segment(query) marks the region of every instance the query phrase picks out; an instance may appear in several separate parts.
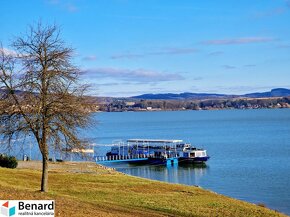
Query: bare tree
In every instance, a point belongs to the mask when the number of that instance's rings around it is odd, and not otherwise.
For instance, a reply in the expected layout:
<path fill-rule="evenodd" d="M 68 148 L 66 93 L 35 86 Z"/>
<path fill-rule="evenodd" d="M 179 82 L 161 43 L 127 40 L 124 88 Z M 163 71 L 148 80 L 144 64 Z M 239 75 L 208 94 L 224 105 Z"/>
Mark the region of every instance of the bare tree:
<path fill-rule="evenodd" d="M 22 136 L 33 135 L 39 147 L 42 157 L 42 170 L 41 191 L 47 192 L 48 188 L 48 170 L 49 148 L 60 150 L 64 148 L 73 148 L 80 149 L 84 148 L 84 144 L 78 137 L 78 130 L 90 124 L 91 118 L 86 99 L 84 95 L 87 86 L 80 84 L 79 73 L 79 69 L 72 64 L 73 50 L 65 45 L 64 41 L 60 39 L 58 28 L 54 25 L 50 26 L 44 26 L 40 23 L 29 27 L 29 31 L 23 36 L 16 38 L 12 45 L 13 52 L 10 52 L 5 49 L 0 47 L 0 83 L 1 87 L 0 92 L 0 135 L 7 139 L 10 145 L 12 138 Z"/>

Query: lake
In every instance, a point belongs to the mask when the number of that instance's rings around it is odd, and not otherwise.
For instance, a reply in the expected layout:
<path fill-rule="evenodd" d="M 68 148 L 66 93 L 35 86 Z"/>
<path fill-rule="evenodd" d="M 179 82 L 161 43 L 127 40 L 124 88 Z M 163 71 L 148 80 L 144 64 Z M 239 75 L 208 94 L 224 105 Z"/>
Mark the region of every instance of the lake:
<path fill-rule="evenodd" d="M 206 166 L 146 166 L 122 164 L 110 164 L 118 170 L 131 175 L 168 182 L 190 185 L 197 185 L 215 192 L 253 203 L 261 203 L 269 207 L 290 215 L 290 190 L 288 186 L 290 179 L 290 109 L 259 110 L 229 110 L 207 111 L 183 111 L 161 112 L 134 112 L 112 113 L 96 113 L 94 118 L 99 122 L 95 127 L 82 133 L 86 137 L 90 138 L 92 142 L 99 144 L 111 144 L 113 140 L 135 138 L 168 139 L 182 139 L 198 147 L 205 148 L 211 157 Z M 26 142 L 16 154 L 20 158 L 25 153 L 32 156 L 32 159 L 40 159 L 36 145 L 32 145 L 32 153 L 29 153 L 29 146 L 30 142 Z M 104 154 L 110 147 L 100 147 L 95 150 L 97 155 Z"/>
<path fill-rule="evenodd" d="M 197 185 L 228 196 L 254 203 L 262 203 L 271 208 L 290 214 L 290 190 L 288 186 L 290 179 L 290 109 L 275 109 L 271 110 L 229 110 L 207 111 L 184 111 L 162 112 L 137 112 L 115 113 L 100 113 L 95 116 L 99 122 L 94 131 L 89 133 L 97 143 L 109 144 L 116 139 L 143 138 L 164 139 L 180 139 L 206 149 L 211 157 L 206 167 L 182 166 L 175 167 L 155 166 L 135 166 L 124 164 L 111 165 L 119 171 L 136 176 L 174 183 L 179 183 L 189 185 Z"/>

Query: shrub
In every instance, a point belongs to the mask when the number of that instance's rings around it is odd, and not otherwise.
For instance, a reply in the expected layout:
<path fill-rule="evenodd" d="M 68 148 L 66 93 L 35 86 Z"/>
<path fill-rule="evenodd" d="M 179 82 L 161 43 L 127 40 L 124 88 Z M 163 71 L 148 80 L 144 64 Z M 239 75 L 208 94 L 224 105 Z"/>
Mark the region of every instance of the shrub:
<path fill-rule="evenodd" d="M 262 203 L 258 203 L 257 206 L 263 207 L 266 208 L 266 205 Z"/>
<path fill-rule="evenodd" d="M 13 156 L 5 156 L 7 155 L 0 154 L 0 167 L 12 168 L 13 169 L 17 167 L 18 163 L 17 159 Z"/>

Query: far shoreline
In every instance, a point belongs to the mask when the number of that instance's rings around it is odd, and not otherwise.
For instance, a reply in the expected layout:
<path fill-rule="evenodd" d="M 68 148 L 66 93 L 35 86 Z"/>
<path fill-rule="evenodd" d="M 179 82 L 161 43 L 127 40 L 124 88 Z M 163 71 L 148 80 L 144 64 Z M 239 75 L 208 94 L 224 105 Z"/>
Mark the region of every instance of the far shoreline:
<path fill-rule="evenodd" d="M 186 112 L 191 111 L 198 111 L 196 112 L 203 111 L 225 111 L 232 110 L 230 111 L 237 110 L 241 110 L 239 111 L 248 110 L 281 110 L 279 109 L 283 110 L 286 109 L 284 110 L 290 109 L 290 107 L 287 107 L 283 108 L 245 108 L 241 109 L 233 108 L 215 109 L 200 109 L 196 110 L 192 109 L 188 109 L 170 110 L 153 110 L 155 109 L 149 110 L 138 110 L 130 111 L 126 110 L 122 111 L 94 111 L 91 113 L 120 113 L 125 112 L 123 113 L 136 112 L 144 113 L 147 112 L 167 112 L 182 111 Z"/>

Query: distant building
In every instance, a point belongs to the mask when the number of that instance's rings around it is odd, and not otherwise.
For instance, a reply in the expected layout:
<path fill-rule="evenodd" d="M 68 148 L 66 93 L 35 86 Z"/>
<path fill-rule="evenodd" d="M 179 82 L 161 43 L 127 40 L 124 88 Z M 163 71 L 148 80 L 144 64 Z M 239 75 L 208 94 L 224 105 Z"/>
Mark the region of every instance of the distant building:
<path fill-rule="evenodd" d="M 126 102 L 126 106 L 134 106 L 135 104 L 135 102 Z"/>

